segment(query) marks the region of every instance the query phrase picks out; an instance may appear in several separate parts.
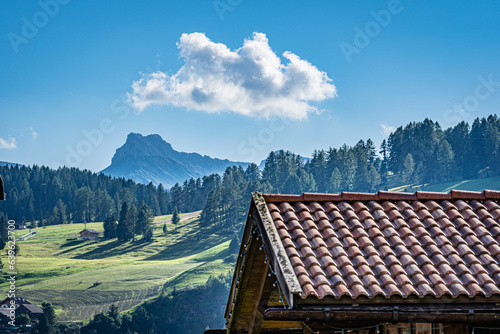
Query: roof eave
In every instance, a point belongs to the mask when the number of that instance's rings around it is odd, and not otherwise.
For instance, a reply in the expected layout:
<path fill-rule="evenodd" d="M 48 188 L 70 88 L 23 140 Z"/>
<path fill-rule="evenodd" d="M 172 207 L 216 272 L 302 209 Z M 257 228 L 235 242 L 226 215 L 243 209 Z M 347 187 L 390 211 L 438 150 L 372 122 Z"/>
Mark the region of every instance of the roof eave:
<path fill-rule="evenodd" d="M 257 226 L 263 238 L 264 244 L 268 253 L 269 260 L 272 265 L 279 283 L 285 295 L 289 308 L 294 307 L 294 296 L 302 293 L 301 287 L 292 265 L 287 255 L 278 232 L 267 207 L 265 198 L 260 192 L 253 192 L 252 197 L 253 203 L 259 215 L 259 219 L 257 221 Z"/>

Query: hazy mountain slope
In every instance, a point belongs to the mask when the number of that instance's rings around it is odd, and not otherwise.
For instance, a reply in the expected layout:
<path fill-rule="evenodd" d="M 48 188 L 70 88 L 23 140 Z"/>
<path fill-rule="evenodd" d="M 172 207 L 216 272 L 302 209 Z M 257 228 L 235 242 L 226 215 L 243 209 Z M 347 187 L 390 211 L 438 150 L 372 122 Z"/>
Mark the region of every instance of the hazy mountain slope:
<path fill-rule="evenodd" d="M 15 166 L 17 165 L 22 166 L 21 164 L 13 163 L 10 162 L 0 161 L 0 166 Z"/>
<path fill-rule="evenodd" d="M 166 187 L 170 187 L 178 182 L 181 183 L 192 177 L 196 178 L 215 173 L 223 173 L 228 166 L 239 165 L 245 167 L 249 163 L 237 162 L 213 158 L 195 153 L 180 152 L 173 149 L 171 145 L 165 141 L 158 135 L 153 135 L 143 136 L 140 134 L 132 133 L 128 135 L 125 145 L 117 149 L 110 166 L 103 170 L 102 173 L 117 177 L 123 177 L 132 179 L 137 182 L 146 183 L 152 182 L 157 185 L 161 183 Z"/>

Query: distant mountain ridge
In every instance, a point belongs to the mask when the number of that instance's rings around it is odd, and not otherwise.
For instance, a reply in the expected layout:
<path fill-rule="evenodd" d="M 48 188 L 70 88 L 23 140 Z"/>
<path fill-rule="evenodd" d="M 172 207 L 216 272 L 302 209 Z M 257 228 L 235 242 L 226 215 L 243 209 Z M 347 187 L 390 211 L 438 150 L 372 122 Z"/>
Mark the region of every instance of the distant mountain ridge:
<path fill-rule="evenodd" d="M 135 133 L 130 133 L 124 145 L 116 150 L 115 155 L 113 156 L 111 165 L 100 172 L 112 176 L 129 178 L 137 182 L 146 183 L 152 182 L 156 185 L 162 184 L 166 187 L 170 187 L 177 183 L 182 183 L 186 180 L 192 178 L 196 178 L 215 173 L 222 174 L 227 167 L 235 165 L 245 167 L 249 164 L 242 162 L 236 162 L 225 159 L 224 160 L 201 155 L 197 153 L 190 153 L 175 151 L 169 142 L 164 141 L 160 135 L 154 134 L 145 136 Z"/>
<path fill-rule="evenodd" d="M 8 167 L 19 165 L 17 166 L 22 166 L 22 164 L 8 162 L 2 161 L 0 161 L 0 166 L 10 166 Z"/>

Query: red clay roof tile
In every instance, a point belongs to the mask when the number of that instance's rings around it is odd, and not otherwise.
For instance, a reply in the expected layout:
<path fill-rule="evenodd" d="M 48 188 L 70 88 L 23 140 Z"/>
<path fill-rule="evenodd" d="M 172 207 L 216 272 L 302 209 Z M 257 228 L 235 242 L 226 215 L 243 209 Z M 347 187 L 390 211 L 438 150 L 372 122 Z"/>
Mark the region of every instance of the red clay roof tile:
<path fill-rule="evenodd" d="M 450 193 L 453 199 L 481 199 L 481 200 L 485 199 L 485 196 L 483 192 L 466 191 L 460 190 L 451 190 Z"/>
<path fill-rule="evenodd" d="M 492 199 L 496 199 L 496 200 L 500 199 L 500 191 L 490 190 L 484 190 L 483 192 L 485 196 L 485 198 Z"/>
<path fill-rule="evenodd" d="M 342 199 L 341 195 L 335 194 L 330 194 L 310 193 L 303 193 L 303 201 L 307 202 L 312 201 L 338 201 L 342 200 Z"/>
<path fill-rule="evenodd" d="M 317 287 L 318 295 L 323 296 L 332 295 L 333 297 L 334 293 L 331 287 L 327 284 L 323 284 Z"/>
<path fill-rule="evenodd" d="M 301 256 L 299 252 L 295 248 L 291 247 L 289 248 L 287 248 L 286 252 L 289 257 L 296 257 L 300 258 Z"/>
<path fill-rule="evenodd" d="M 334 291 L 334 296 L 338 298 L 340 298 L 344 296 L 345 295 L 349 295 L 350 293 L 345 284 L 341 284 L 337 285 L 333 291 Z"/>
<path fill-rule="evenodd" d="M 307 270 L 302 266 L 295 266 L 294 269 L 294 271 L 298 278 L 300 275 L 304 275 L 308 276 L 309 274 Z"/>
<path fill-rule="evenodd" d="M 355 193 L 343 193 L 339 195 L 305 193 L 301 195 L 264 195 L 271 216 L 301 287 L 301 297 L 313 296 L 321 299 L 328 295 L 338 298 L 348 296 L 354 299 L 361 296 L 372 298 L 380 295 L 385 297 L 398 296 L 405 298 L 411 295 L 422 297 L 429 295 L 439 297 L 447 295 L 454 297 L 464 295 L 472 298 L 477 295 L 491 296 L 500 293 L 500 191 L 473 192 L 453 190 L 449 193 L 418 192 L 414 194 L 382 191 L 375 194 Z"/>
<path fill-rule="evenodd" d="M 416 194 L 418 200 L 425 200 L 434 199 L 432 200 L 441 199 L 443 200 L 448 199 L 452 199 L 451 194 L 447 193 L 431 192 L 421 191 L 417 191 Z"/>
<path fill-rule="evenodd" d="M 500 226 L 493 226 L 489 228 L 489 231 L 494 238 L 497 239 L 500 235 Z M 486 220 L 490 223 L 493 223 L 488 219 Z"/>

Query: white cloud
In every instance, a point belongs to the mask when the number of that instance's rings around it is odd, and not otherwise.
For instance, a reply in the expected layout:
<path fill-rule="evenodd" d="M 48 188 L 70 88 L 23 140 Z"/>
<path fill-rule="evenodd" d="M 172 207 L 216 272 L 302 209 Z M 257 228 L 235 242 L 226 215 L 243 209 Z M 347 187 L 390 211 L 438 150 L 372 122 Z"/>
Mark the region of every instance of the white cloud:
<path fill-rule="evenodd" d="M 251 39 L 245 39 L 242 48 L 232 51 L 223 43 L 214 43 L 202 33 L 182 34 L 178 45 L 180 57 L 184 58 L 185 64 L 172 76 L 159 71 L 143 75 L 141 79 L 132 83 L 133 93 L 128 95 L 135 108 L 141 111 L 150 105 L 169 105 L 213 113 L 224 111 L 232 111 L 239 114 L 258 117 L 283 116 L 298 119 L 306 118 L 309 113 L 319 110 L 309 102 L 328 99 L 336 96 L 336 89 L 328 75 L 307 61 L 288 51 L 282 54 L 287 60 L 286 64 L 282 62 L 269 45 L 266 35 L 262 33 L 254 33 Z"/>
<path fill-rule="evenodd" d="M 396 130 L 396 127 L 390 125 L 384 124 L 386 123 L 381 123 L 380 125 L 382 129 L 381 128 L 381 133 L 386 137 L 387 137 L 393 132 Z"/>
<path fill-rule="evenodd" d="M 33 127 L 31 126 L 30 125 L 29 129 L 31 133 L 31 135 L 34 141 L 35 140 L 36 140 L 39 134 L 40 133 L 35 132 Z"/>
<path fill-rule="evenodd" d="M 17 148 L 17 143 L 16 139 L 11 137 L 7 140 L 4 140 L 4 139 L 0 137 L 0 149 L 13 149 Z"/>

